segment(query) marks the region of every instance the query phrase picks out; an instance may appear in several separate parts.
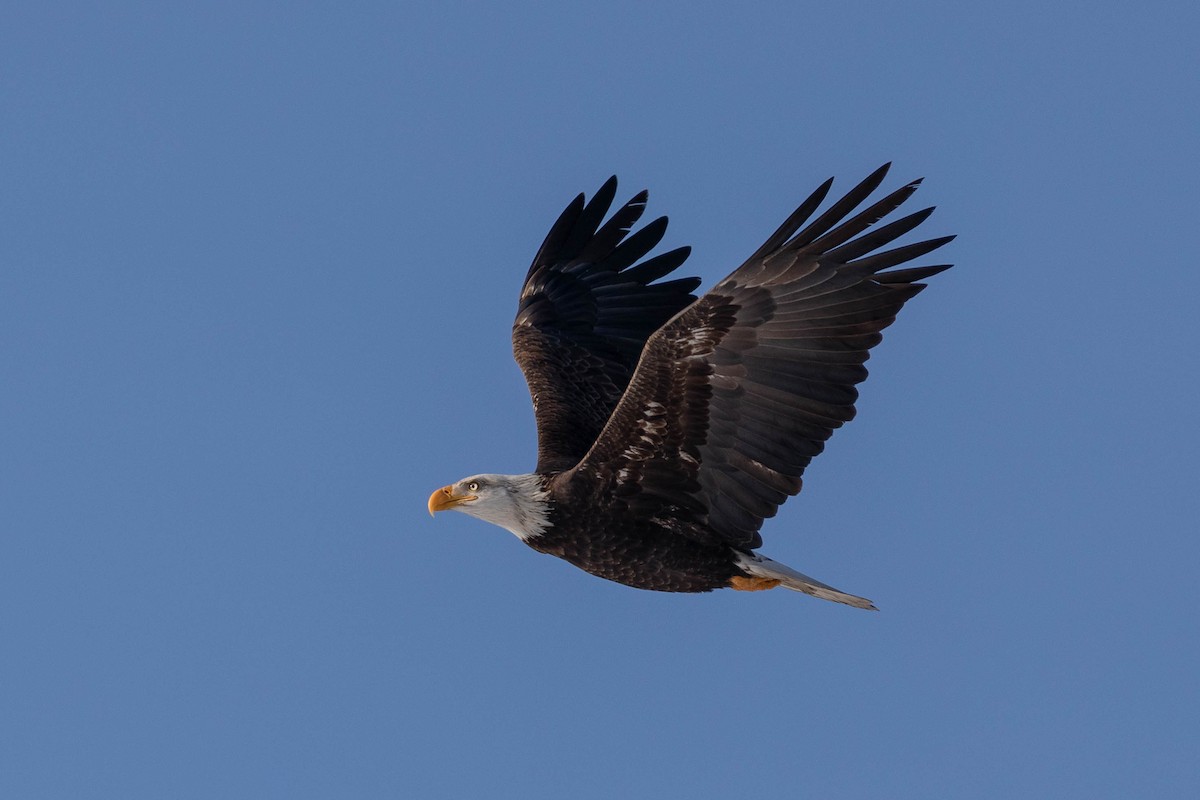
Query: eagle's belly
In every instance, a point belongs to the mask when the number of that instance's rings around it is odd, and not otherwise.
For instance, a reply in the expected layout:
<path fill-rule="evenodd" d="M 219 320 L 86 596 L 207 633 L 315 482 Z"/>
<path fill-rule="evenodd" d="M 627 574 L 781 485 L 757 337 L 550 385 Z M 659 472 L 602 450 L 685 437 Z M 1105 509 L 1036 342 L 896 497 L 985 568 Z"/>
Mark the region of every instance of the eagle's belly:
<path fill-rule="evenodd" d="M 740 572 L 734 565 L 734 552 L 724 543 L 705 544 L 650 520 L 619 520 L 589 515 L 589 519 L 559 518 L 541 535 L 526 542 L 535 549 L 559 557 L 594 575 L 640 589 L 673 592 L 702 592 L 728 587 L 730 578 Z"/>

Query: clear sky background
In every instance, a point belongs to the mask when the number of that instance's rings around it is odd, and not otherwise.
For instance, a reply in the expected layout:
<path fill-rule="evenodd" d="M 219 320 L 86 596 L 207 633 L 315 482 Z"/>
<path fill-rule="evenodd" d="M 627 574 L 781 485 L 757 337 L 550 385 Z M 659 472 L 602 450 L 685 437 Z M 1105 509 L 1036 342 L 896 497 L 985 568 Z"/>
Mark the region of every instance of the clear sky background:
<path fill-rule="evenodd" d="M 1200 797 L 1197 402 L 1200 16 L 1194 3 L 298 3 L 6 3 L 0 37 L 0 798 L 656 797 Z M 872 614 L 787 592 L 662 595 L 609 584 L 526 548 L 505 531 L 461 515 L 427 516 L 429 492 L 468 473 L 532 469 L 535 439 L 529 396 L 508 348 L 517 289 L 535 249 L 565 202 L 617 172 L 620 199 L 650 188 L 650 216 L 672 216 L 664 247 L 694 246 L 684 272 L 719 281 L 829 174 L 844 188 L 893 159 L 889 188 L 926 176 L 911 207 L 940 206 L 923 233 L 960 235 L 943 253 L 958 265 L 909 305 L 871 361 L 857 417 L 809 468 L 805 491 L 765 526 L 765 553 L 880 605 Z"/>

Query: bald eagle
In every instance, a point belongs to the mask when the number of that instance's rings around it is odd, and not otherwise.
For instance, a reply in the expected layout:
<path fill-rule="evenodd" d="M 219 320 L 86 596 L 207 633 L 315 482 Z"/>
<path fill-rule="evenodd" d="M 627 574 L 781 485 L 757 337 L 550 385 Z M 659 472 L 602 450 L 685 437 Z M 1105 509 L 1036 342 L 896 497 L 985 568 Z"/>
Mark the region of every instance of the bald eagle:
<path fill-rule="evenodd" d="M 668 221 L 662 217 L 629 234 L 647 204 L 644 190 L 604 221 L 615 196 L 617 179 L 611 177 L 587 203 L 581 193 L 562 212 L 535 256 L 522 288 L 512 335 L 514 354 L 530 388 L 538 432 L 537 470 L 523 475 L 477 474 L 432 492 L 428 509 L 460 511 L 506 528 L 535 550 L 557 556 L 594 575 L 640 589 L 699 593 L 720 588 L 760 590 L 779 586 L 860 608 L 875 609 L 870 600 L 845 593 L 759 554 L 761 523 L 801 489 L 803 471 L 835 430 L 854 416 L 858 384 L 868 376 L 864 363 L 904 303 L 926 287 L 918 282 L 949 268 L 948 264 L 893 269 L 951 242 L 952 235 L 881 250 L 925 221 L 932 207 L 872 229 L 873 225 L 901 205 L 921 183 L 915 181 L 860 209 L 889 171 L 887 163 L 809 222 L 827 197 L 833 179 L 821 184 L 743 264 L 697 299 L 698 277 L 660 280 L 681 266 L 691 251 L 685 247 L 645 259 L 663 237 Z"/>

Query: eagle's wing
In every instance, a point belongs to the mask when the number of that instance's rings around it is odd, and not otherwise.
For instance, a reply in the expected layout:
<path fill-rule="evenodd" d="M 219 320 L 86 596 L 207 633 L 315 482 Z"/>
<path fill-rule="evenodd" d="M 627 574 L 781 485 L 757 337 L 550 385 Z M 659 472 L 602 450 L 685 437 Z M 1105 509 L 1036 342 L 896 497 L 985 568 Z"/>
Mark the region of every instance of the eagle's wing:
<path fill-rule="evenodd" d="M 591 447 L 623 394 L 649 335 L 696 298 L 690 293 L 700 284 L 699 277 L 652 283 L 681 266 L 691 250 L 685 246 L 635 264 L 661 241 L 668 223 L 664 216 L 628 235 L 646 207 L 647 192 L 640 192 L 601 225 L 616 193 L 616 180 L 614 176 L 585 204 L 583 194 L 576 197 L 555 222 L 534 259 L 524 283 L 513 328 L 513 354 L 524 373 L 533 401 L 538 431 L 538 472 L 560 471 L 574 466 Z"/>
<path fill-rule="evenodd" d="M 954 238 L 944 237 L 879 251 L 929 217 L 929 208 L 865 233 L 869 227 L 901 204 L 917 188 L 917 180 L 854 214 L 855 209 L 879 186 L 890 165 L 883 166 L 797 233 L 822 202 L 833 181 L 826 182 L 740 267 L 649 339 L 629 386 L 597 441 L 575 470 L 564 477 L 576 490 L 602 492 L 638 516 L 697 523 L 676 526 L 686 536 L 715 536 L 737 547 L 759 547 L 759 527 L 788 497 L 800 491 L 802 473 L 836 428 L 853 417 L 858 384 L 866 378 L 865 360 L 903 304 L 925 287 L 916 282 L 948 268 L 949 264 L 880 272 L 928 253 Z"/>

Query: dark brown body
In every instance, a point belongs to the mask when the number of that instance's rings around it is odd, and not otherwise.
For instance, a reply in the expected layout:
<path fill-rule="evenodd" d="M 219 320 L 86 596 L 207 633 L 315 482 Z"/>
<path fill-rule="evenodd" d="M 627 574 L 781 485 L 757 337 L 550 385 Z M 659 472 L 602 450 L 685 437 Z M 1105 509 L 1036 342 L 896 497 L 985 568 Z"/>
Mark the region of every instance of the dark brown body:
<path fill-rule="evenodd" d="M 542 534 L 525 541 L 535 550 L 559 557 L 596 576 L 641 589 L 671 592 L 705 592 L 729 587 L 731 577 L 744 575 L 734 564 L 735 553 L 729 545 L 695 524 L 670 517 L 641 519 L 625 514 L 614 516 L 614 508 L 623 508 L 621 504 L 597 502 L 597 498 L 579 498 L 569 502 L 552 502 L 549 528 Z"/>

